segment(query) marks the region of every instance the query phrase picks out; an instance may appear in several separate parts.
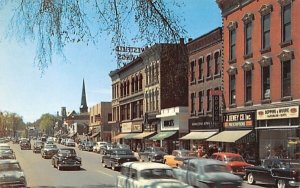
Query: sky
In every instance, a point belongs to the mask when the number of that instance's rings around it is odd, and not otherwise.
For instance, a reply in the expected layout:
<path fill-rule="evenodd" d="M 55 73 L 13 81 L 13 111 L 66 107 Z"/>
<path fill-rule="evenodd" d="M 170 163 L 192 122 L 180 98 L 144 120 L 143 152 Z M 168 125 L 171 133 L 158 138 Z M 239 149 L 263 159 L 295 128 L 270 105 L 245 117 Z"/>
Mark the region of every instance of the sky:
<path fill-rule="evenodd" d="M 40 118 L 42 114 L 49 113 L 55 115 L 62 107 L 66 107 L 68 112 L 74 110 L 78 112 L 80 107 L 82 87 L 82 83 L 84 78 L 88 108 L 100 102 L 111 101 L 111 78 L 108 76 L 110 71 L 117 69 L 117 61 L 112 51 L 112 47 L 109 36 L 103 36 L 97 46 L 77 44 L 67 46 L 64 51 L 68 61 L 66 62 L 56 57 L 43 74 L 33 62 L 35 55 L 35 47 L 33 42 L 27 41 L 26 44 L 15 40 L 8 40 L 4 37 L 4 28 L 0 26 L 0 111 L 6 111 L 16 113 L 23 117 L 24 122 L 33 122 Z M 218 27 L 222 27 L 222 22 L 220 10 L 214 0 L 181 0 L 186 3 L 177 11 L 182 19 L 181 22 L 187 32 L 188 38 L 196 38 Z M 0 12 L 0 25 L 5 25 L 9 20 L 6 12 Z"/>

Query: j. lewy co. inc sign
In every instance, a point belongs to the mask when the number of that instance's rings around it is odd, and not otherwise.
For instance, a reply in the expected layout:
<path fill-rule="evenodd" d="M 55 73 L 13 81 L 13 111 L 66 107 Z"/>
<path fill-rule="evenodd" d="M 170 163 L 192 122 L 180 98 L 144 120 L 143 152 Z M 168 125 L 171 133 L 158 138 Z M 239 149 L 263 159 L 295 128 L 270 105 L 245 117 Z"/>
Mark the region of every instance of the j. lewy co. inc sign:
<path fill-rule="evenodd" d="M 232 128 L 237 127 L 241 128 L 242 127 L 246 128 L 247 127 L 252 127 L 254 124 L 254 112 L 243 112 L 245 113 L 240 113 L 228 114 L 224 115 L 224 128 Z"/>
<path fill-rule="evenodd" d="M 299 117 L 299 106 L 291 106 L 289 107 L 273 108 L 271 109 L 257 110 L 257 120 L 261 120 L 276 119 L 292 118 L 296 118 Z"/>

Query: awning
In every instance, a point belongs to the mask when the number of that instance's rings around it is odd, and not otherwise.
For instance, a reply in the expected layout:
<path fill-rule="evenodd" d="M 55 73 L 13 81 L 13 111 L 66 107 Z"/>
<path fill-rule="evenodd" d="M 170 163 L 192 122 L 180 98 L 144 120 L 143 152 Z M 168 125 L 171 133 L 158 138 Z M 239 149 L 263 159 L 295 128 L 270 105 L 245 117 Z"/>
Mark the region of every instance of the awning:
<path fill-rule="evenodd" d="M 134 136 L 134 139 L 144 139 L 144 138 L 149 136 L 155 133 L 156 132 L 145 132 L 141 133 L 137 134 L 139 135 Z"/>
<path fill-rule="evenodd" d="M 91 137 L 95 137 L 99 135 L 100 134 L 100 130 L 99 132 L 93 133 Z"/>
<path fill-rule="evenodd" d="M 119 134 L 112 138 L 113 139 L 120 139 L 126 136 L 128 133 L 122 133 L 120 134 Z"/>
<path fill-rule="evenodd" d="M 253 131 L 251 130 L 234 130 L 230 131 L 223 131 L 218 134 L 207 139 L 206 141 L 221 142 L 226 142 L 233 143 L 237 141 L 241 138 L 245 136 L 251 132 Z"/>
<path fill-rule="evenodd" d="M 139 134 L 141 133 L 130 133 L 123 137 L 125 139 L 136 139 L 134 137 L 138 135 Z"/>
<path fill-rule="evenodd" d="M 215 132 L 209 131 L 199 131 L 195 132 L 191 132 L 188 134 L 180 138 L 182 140 L 203 140 L 208 138 L 216 134 L 218 132 L 213 131 Z"/>
<path fill-rule="evenodd" d="M 149 138 L 149 140 L 163 140 L 170 137 L 171 136 L 175 134 L 176 134 L 177 131 L 163 131 L 165 132 L 160 132 L 152 137 Z"/>

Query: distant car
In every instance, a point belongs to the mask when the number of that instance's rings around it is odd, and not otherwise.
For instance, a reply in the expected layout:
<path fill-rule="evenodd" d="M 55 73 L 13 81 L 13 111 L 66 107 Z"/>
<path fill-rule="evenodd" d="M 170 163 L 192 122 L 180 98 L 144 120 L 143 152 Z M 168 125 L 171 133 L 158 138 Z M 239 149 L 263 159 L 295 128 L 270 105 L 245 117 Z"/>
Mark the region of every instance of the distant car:
<path fill-rule="evenodd" d="M 185 160 L 191 158 L 197 158 L 197 154 L 196 153 L 189 150 L 173 150 L 172 153 L 172 155 L 165 155 L 164 158 L 164 163 L 172 167 L 176 167 L 180 166 L 183 162 Z"/>
<path fill-rule="evenodd" d="M 109 167 L 113 169 L 111 170 L 116 170 L 120 168 L 123 163 L 126 162 L 138 161 L 138 159 L 134 156 L 133 152 L 129 149 L 121 149 L 118 148 L 109 150 L 110 153 L 102 156 L 102 159 L 103 167 Z"/>
<path fill-rule="evenodd" d="M 96 143 L 93 147 L 93 152 L 100 153 L 100 148 L 106 144 L 107 144 L 107 142 L 101 141 L 97 142 Z"/>
<path fill-rule="evenodd" d="M 30 151 L 31 147 L 31 144 L 29 140 L 28 139 L 24 139 L 20 141 L 20 146 L 21 150 L 25 149 L 29 149 Z"/>
<path fill-rule="evenodd" d="M 16 159 L 16 157 L 14 151 L 11 149 L 0 149 L 0 160 L 5 159 Z"/>
<path fill-rule="evenodd" d="M 82 150 L 85 151 L 93 151 L 93 147 L 95 143 L 93 142 L 87 141 L 89 142 L 85 142 L 82 147 Z"/>
<path fill-rule="evenodd" d="M 228 187 L 233 188 L 240 188 L 242 185 L 243 179 L 239 176 L 232 174 L 229 167 L 223 162 L 216 160 L 212 159 L 200 158 L 193 159 L 188 159 L 184 161 L 182 165 L 178 168 L 174 170 L 176 176 L 179 180 L 189 184 L 189 185 L 200 188 L 208 188 L 213 187 L 220 188 L 224 187 L 224 188 Z"/>
<path fill-rule="evenodd" d="M 157 187 L 164 188 L 192 188 L 192 187 L 176 179 L 173 169 L 169 166 L 164 164 L 147 162 L 143 163 L 139 162 L 127 162 L 122 164 L 121 169 L 121 173 L 117 176 L 116 185 L 117 188 L 133 188 L 131 187 L 140 188 L 159 188 Z"/>
<path fill-rule="evenodd" d="M 60 144 L 65 145 L 66 143 L 66 139 L 65 138 L 61 139 L 61 140 Z"/>
<path fill-rule="evenodd" d="M 108 152 L 106 151 L 114 148 L 118 148 L 116 144 L 108 143 L 104 144 L 104 145 L 100 147 L 100 154 L 106 155 L 105 154 Z"/>
<path fill-rule="evenodd" d="M 6 143 L 0 143 L 0 149 L 10 149 L 10 145 L 9 145 Z"/>
<path fill-rule="evenodd" d="M 163 157 L 168 154 L 164 152 L 163 153 L 162 148 L 158 147 L 146 147 L 145 150 L 139 153 L 140 159 L 143 162 L 158 162 L 163 163 L 164 159 Z"/>
<path fill-rule="evenodd" d="M 65 146 L 66 144 L 66 146 L 75 147 L 75 141 L 72 139 L 67 139 L 66 142 Z"/>
<path fill-rule="evenodd" d="M 213 153 L 211 157 L 212 159 L 216 159 L 217 160 L 222 161 L 232 169 L 232 173 L 233 173 L 240 176 L 245 177 L 245 167 L 252 166 L 254 166 L 253 165 L 246 162 L 240 154 L 227 152 L 216 152 L 218 153 Z"/>
<path fill-rule="evenodd" d="M 45 144 L 43 148 L 41 150 L 41 154 L 42 158 L 46 158 L 44 159 L 48 158 L 48 159 L 50 158 L 57 153 L 58 149 L 57 145 L 53 144 Z"/>
<path fill-rule="evenodd" d="M 0 160 L 0 183 L 0 187 L 18 187 L 23 188 L 27 187 L 27 183 L 24 172 L 23 172 L 19 163 L 17 160 L 12 160 L 8 159 L 6 160 Z"/>
<path fill-rule="evenodd" d="M 260 165 L 254 166 L 250 166 L 245 168 L 246 174 L 247 183 L 250 184 L 254 184 L 258 181 L 259 182 L 271 184 L 275 184 L 277 188 L 294 187 L 300 187 L 300 162 L 298 158 L 298 160 L 288 159 L 283 159 L 273 158 L 271 159 L 264 159 L 262 160 Z"/>
<path fill-rule="evenodd" d="M 81 158 L 77 156 L 75 149 L 71 148 L 60 148 L 54 156 L 53 154 L 52 161 L 52 166 L 58 169 L 58 170 L 62 170 L 64 168 L 74 168 L 78 170 L 80 170 L 82 163 Z"/>
<path fill-rule="evenodd" d="M 34 142 L 32 150 L 33 150 L 33 153 L 40 153 L 42 148 L 43 148 L 44 144 L 42 141 L 37 140 L 37 141 Z"/>

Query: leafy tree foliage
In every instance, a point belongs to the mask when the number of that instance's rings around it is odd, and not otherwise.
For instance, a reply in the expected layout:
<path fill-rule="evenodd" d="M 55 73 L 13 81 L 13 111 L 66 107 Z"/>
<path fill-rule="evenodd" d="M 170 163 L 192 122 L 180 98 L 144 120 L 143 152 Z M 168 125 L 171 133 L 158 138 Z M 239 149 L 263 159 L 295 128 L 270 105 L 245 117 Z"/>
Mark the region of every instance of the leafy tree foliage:
<path fill-rule="evenodd" d="M 2 135 L 9 136 L 16 136 L 17 131 L 23 131 L 26 127 L 22 117 L 15 113 L 4 111 L 5 112 L 0 112 L 0 136 L 4 136 Z"/>

